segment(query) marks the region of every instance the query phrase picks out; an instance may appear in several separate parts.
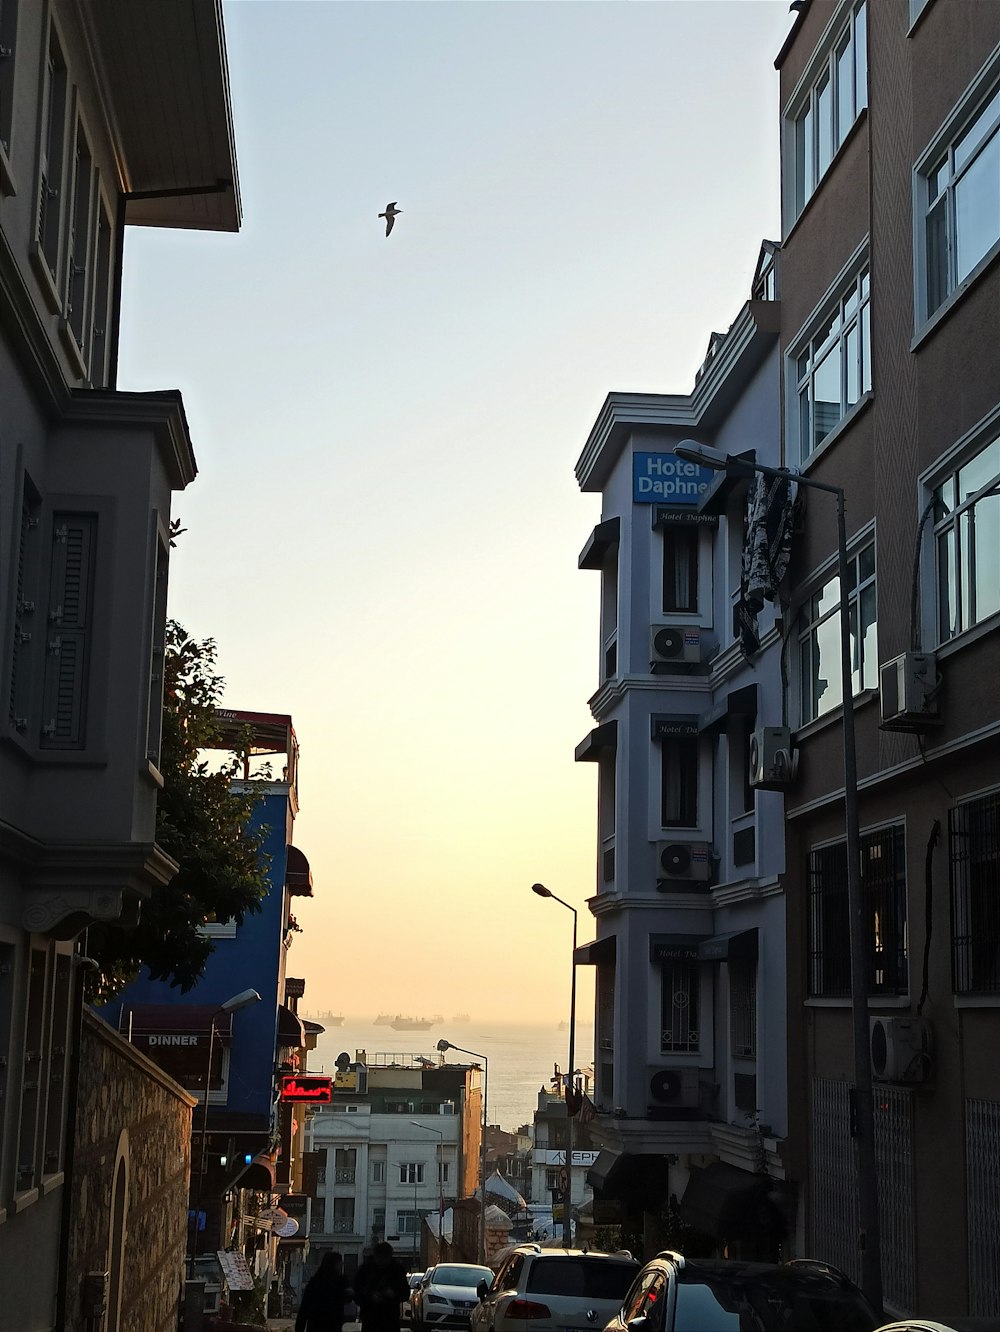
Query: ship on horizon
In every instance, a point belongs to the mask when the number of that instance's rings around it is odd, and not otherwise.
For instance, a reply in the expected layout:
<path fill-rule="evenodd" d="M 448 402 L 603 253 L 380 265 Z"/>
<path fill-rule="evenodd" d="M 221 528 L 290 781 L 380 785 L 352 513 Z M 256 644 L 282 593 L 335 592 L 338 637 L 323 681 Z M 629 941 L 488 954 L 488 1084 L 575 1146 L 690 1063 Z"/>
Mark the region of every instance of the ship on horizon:
<path fill-rule="evenodd" d="M 302 1016 L 309 1020 L 317 1022 L 329 1027 L 339 1027 L 344 1025 L 346 1016 L 329 1011 L 319 1012 L 314 1014 L 308 1013 L 303 1013 Z"/>
<path fill-rule="evenodd" d="M 437 1014 L 430 1018 L 404 1016 L 398 1014 L 387 1024 L 393 1029 L 399 1031 L 427 1030 L 443 1021 L 442 1015 Z"/>
<path fill-rule="evenodd" d="M 471 1020 L 470 1015 L 466 1013 L 458 1013 L 453 1016 L 451 1020 L 454 1023 L 469 1023 Z"/>
<path fill-rule="evenodd" d="M 386 1013 L 379 1013 L 374 1020 L 374 1025 L 389 1025 L 393 1019 L 393 1015 Z"/>

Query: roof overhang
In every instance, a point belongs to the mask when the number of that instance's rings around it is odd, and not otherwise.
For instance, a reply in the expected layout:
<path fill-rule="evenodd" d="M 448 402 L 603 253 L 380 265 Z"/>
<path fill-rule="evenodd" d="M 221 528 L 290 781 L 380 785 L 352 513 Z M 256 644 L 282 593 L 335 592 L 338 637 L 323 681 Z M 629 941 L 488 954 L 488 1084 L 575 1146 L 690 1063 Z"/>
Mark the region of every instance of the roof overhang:
<path fill-rule="evenodd" d="M 609 552 L 620 544 L 620 517 L 616 516 L 600 523 L 594 528 L 578 559 L 579 569 L 601 570 Z"/>
<path fill-rule="evenodd" d="M 576 747 L 574 752 L 575 762 L 598 762 L 605 752 L 614 751 L 617 747 L 617 720 L 611 720 L 593 729 Z"/>
<path fill-rule="evenodd" d="M 574 961 L 576 965 L 608 965 L 616 962 L 617 937 L 613 935 L 579 946 L 574 953 Z"/>
<path fill-rule="evenodd" d="M 117 152 L 122 191 L 126 196 L 125 222 L 136 225 L 233 232 L 240 230 L 241 208 L 221 0 L 141 0 L 91 0 L 79 7 L 99 63 L 106 110 Z"/>

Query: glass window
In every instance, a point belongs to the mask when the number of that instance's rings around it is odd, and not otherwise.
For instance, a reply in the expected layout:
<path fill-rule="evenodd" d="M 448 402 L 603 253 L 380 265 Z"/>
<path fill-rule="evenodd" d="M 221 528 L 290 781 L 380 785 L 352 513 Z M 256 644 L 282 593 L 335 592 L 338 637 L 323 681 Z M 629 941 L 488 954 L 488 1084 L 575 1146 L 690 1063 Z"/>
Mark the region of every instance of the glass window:
<path fill-rule="evenodd" d="M 801 725 L 842 704 L 839 576 L 835 575 L 805 603 L 800 616 L 799 639 L 799 684 Z M 852 686 L 854 695 L 876 686 L 878 677 L 877 612 L 875 578 L 875 547 L 873 541 L 849 560 L 848 599 L 852 660 Z"/>
<path fill-rule="evenodd" d="M 525 1293 L 532 1295 L 578 1296 L 588 1299 L 615 1301 L 623 1300 L 635 1275 L 636 1265 L 602 1258 L 581 1257 L 542 1257 L 535 1260 L 529 1270 Z"/>
<path fill-rule="evenodd" d="M 664 612 L 693 613 L 698 610 L 698 556 L 699 534 L 696 526 L 674 524 L 663 527 L 663 538 L 662 608 Z"/>
<path fill-rule="evenodd" d="M 399 1179 L 401 1184 L 414 1184 L 423 1182 L 424 1172 L 423 1163 L 401 1163 L 399 1167 Z"/>
<path fill-rule="evenodd" d="M 671 737 L 661 741 L 661 824 L 664 828 L 673 827 L 696 827 L 698 820 L 698 737 Z"/>
<path fill-rule="evenodd" d="M 804 461 L 821 444 L 861 396 L 871 388 L 870 319 L 870 293 L 869 272 L 867 266 L 852 278 L 833 310 L 825 312 L 818 326 L 793 354 L 798 402 L 799 458 Z"/>
<path fill-rule="evenodd" d="M 663 966 L 661 980 L 661 1053 L 696 1053 L 699 1049 L 699 969 L 696 963 L 685 962 L 670 962 Z"/>
<path fill-rule="evenodd" d="M 930 316 L 1000 242 L 1000 86 L 994 84 L 972 119 L 923 174 L 926 301 L 925 316 Z"/>
<path fill-rule="evenodd" d="M 937 558 L 938 642 L 945 642 L 1000 611 L 1000 442 L 999 438 L 993 440 L 940 484 L 935 491 L 936 508 L 935 545 Z"/>
<path fill-rule="evenodd" d="M 800 213 L 816 188 L 867 102 L 867 54 L 865 2 L 861 0 L 854 8 L 833 42 L 828 55 L 822 62 L 816 79 L 802 100 L 793 118 L 795 186 L 794 191 L 795 215 Z"/>

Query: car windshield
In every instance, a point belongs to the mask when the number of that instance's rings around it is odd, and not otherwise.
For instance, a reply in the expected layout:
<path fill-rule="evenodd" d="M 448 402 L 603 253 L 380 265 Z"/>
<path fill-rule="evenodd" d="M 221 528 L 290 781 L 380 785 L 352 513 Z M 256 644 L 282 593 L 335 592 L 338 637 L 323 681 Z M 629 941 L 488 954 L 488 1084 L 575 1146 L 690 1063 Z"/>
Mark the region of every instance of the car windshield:
<path fill-rule="evenodd" d="M 870 1332 L 877 1322 L 860 1292 L 832 1277 L 780 1268 L 766 1272 L 746 1270 L 725 1274 L 683 1270 L 678 1274 L 675 1321 L 676 1332 L 783 1332 L 792 1327 L 798 1332 Z"/>
<path fill-rule="evenodd" d="M 434 1284 L 467 1287 L 475 1287 L 483 1280 L 492 1281 L 493 1271 L 487 1267 L 454 1265 L 443 1265 L 436 1268 L 431 1279 Z"/>
<path fill-rule="evenodd" d="M 557 1256 L 539 1258 L 532 1265 L 528 1275 L 526 1292 L 533 1295 L 578 1296 L 621 1303 L 636 1274 L 637 1265 L 608 1259 L 581 1257 Z"/>

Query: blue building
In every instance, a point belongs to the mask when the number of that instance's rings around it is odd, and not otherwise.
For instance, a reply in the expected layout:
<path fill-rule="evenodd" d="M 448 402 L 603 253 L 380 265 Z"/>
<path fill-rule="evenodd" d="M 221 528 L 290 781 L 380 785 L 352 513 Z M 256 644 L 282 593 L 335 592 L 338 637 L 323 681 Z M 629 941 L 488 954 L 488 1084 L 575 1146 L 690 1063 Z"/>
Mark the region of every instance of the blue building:
<path fill-rule="evenodd" d="M 259 912 L 246 914 L 242 922 L 211 920 L 202 927 L 215 943 L 203 977 L 186 995 L 162 981 L 140 977 L 103 1014 L 109 1021 L 201 1101 L 194 1114 L 191 1198 L 193 1253 L 207 1253 L 248 1243 L 252 1252 L 258 1251 L 253 1220 L 292 1186 L 291 1135 L 283 1130 L 279 1091 L 281 1073 L 296 1071 L 307 1042 L 305 1026 L 295 1012 L 297 998 L 285 1005 L 287 953 L 297 927 L 291 908 L 294 896 L 312 896 L 311 874 L 306 856 L 291 842 L 298 805 L 298 744 L 290 716 L 225 710 L 220 748 L 236 748 L 249 727 L 251 744 L 238 790 L 251 780 L 251 762 L 269 755 L 280 765 L 278 779 L 252 783 L 261 798 L 253 814 L 252 827 L 265 830 L 262 852 L 267 859 L 268 891 Z M 255 1200 L 242 1195 L 250 1191 L 261 1195 Z"/>

